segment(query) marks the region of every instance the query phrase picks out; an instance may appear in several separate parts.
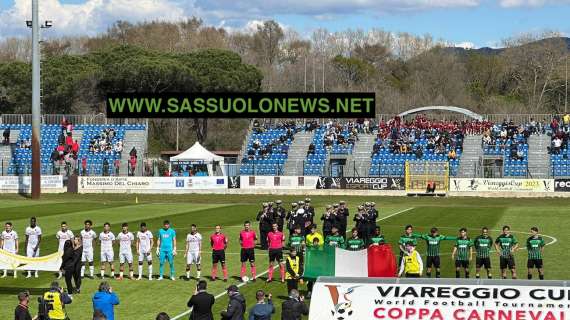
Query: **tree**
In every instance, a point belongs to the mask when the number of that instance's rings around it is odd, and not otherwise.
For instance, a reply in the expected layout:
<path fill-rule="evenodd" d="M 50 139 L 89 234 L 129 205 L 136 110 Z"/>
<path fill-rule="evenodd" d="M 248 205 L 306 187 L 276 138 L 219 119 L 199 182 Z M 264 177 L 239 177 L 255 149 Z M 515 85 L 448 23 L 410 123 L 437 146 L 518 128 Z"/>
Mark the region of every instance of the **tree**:
<path fill-rule="evenodd" d="M 257 31 L 254 35 L 254 50 L 258 58 L 258 65 L 262 66 L 266 70 L 268 86 L 268 90 L 271 91 L 272 85 L 272 76 L 274 63 L 277 61 L 280 55 L 280 43 L 284 36 L 283 30 L 276 21 L 270 20 L 271 21 L 266 21 L 261 25 L 257 25 Z"/>
<path fill-rule="evenodd" d="M 505 42 L 511 46 L 504 53 L 505 61 L 507 61 L 507 73 L 512 85 L 511 86 L 512 93 L 520 96 L 524 99 L 528 106 L 537 110 L 542 110 L 555 111 L 557 106 L 555 102 L 546 103 L 553 98 L 549 95 L 554 92 L 558 87 L 556 81 L 557 68 L 559 68 L 563 59 L 568 52 L 565 42 L 560 38 L 553 38 L 538 40 L 528 35 L 515 39 L 511 39 Z"/>
<path fill-rule="evenodd" d="M 338 71 L 342 78 L 344 83 L 348 89 L 352 89 L 356 85 L 361 84 L 370 78 L 376 73 L 372 65 L 360 59 L 356 58 L 348 58 L 341 56 L 336 56 L 332 62 L 334 68 Z"/>

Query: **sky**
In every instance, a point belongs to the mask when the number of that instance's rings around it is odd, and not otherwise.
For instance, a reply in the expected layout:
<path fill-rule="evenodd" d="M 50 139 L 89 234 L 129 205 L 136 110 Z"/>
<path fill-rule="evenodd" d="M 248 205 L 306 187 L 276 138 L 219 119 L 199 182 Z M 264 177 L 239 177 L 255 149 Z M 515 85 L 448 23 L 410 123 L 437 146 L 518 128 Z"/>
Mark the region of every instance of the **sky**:
<path fill-rule="evenodd" d="M 499 46 L 502 39 L 530 32 L 537 33 L 545 30 L 558 31 L 570 37 L 570 0 L 78 0 L 38 0 L 40 5 L 40 20 L 53 20 L 53 27 L 42 34 L 47 37 L 71 35 L 95 35 L 104 31 L 117 20 L 136 22 L 154 20 L 176 21 L 195 16 L 202 18 L 206 24 L 236 30 L 250 31 L 259 21 L 273 19 L 307 37 L 316 29 L 325 28 L 332 32 L 350 28 L 367 30 L 378 28 L 393 32 L 406 32 L 418 35 L 429 33 L 436 39 L 441 39 L 459 46 L 474 47 Z M 23 37 L 30 34 L 24 22 L 31 18 L 31 0 L 0 0 L 0 39 L 11 37 Z"/>

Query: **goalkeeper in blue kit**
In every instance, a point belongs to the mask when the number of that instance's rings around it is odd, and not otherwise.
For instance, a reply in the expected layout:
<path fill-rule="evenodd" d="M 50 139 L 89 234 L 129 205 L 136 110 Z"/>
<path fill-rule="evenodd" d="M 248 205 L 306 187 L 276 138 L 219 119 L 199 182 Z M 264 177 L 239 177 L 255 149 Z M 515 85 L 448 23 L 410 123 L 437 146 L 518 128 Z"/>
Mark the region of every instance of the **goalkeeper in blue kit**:
<path fill-rule="evenodd" d="M 158 235 L 157 250 L 157 254 L 159 257 L 160 266 L 159 269 L 159 276 L 158 280 L 163 280 L 164 266 L 165 262 L 167 259 L 169 264 L 170 270 L 170 274 L 171 280 L 175 281 L 174 257 L 176 254 L 176 232 L 170 228 L 170 224 L 168 220 L 165 220 L 163 224 L 163 228 L 159 230 Z"/>

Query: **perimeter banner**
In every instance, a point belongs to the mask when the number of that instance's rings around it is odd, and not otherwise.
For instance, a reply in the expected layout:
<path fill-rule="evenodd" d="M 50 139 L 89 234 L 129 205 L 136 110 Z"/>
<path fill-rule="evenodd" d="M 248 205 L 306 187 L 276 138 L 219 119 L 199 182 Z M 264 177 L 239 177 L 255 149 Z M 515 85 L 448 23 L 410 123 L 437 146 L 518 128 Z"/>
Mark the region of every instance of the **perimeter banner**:
<path fill-rule="evenodd" d="M 372 319 L 419 319 L 442 320 L 570 320 L 570 310 L 569 289 L 563 281 L 540 281 L 471 280 L 439 279 L 435 281 L 430 279 L 344 278 L 320 277 L 314 287 L 311 302 L 309 320 L 349 320 Z"/>
<path fill-rule="evenodd" d="M 83 176 L 78 178 L 78 192 L 115 192 L 119 193 L 123 192 L 144 191 L 171 191 L 176 190 L 181 191 L 203 189 L 227 189 L 227 177 L 125 177 L 121 176 L 117 177 L 85 177 Z"/>
<path fill-rule="evenodd" d="M 314 176 L 240 176 L 239 188 L 244 189 L 290 189 L 288 190 L 297 189 L 316 189 L 318 177 Z"/>
<path fill-rule="evenodd" d="M 466 178 L 460 178 L 456 179 L 451 179 L 450 187 L 450 191 L 463 192 L 487 192 L 491 191 L 504 192 L 554 192 L 554 179 L 496 179 L 476 178 L 472 179 Z"/>
<path fill-rule="evenodd" d="M 404 178 L 378 177 L 319 177 L 317 185 L 317 189 L 344 189 L 377 190 L 405 190 L 405 182 Z"/>
<path fill-rule="evenodd" d="M 10 190 L 29 191 L 31 188 L 31 176 L 0 176 L 0 191 Z M 41 178 L 41 189 L 59 189 L 63 188 L 63 177 L 60 175 L 42 175 Z"/>
<path fill-rule="evenodd" d="M 570 179 L 555 179 L 554 186 L 554 190 L 557 192 L 570 192 Z"/>

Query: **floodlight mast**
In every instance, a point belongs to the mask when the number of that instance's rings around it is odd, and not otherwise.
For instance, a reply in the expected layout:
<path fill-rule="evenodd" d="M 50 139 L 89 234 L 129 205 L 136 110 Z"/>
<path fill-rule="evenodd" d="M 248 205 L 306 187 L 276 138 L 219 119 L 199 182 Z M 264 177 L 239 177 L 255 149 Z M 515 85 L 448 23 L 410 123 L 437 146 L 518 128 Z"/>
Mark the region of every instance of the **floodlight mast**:
<path fill-rule="evenodd" d="M 41 192 L 41 183 L 40 132 L 41 113 L 40 106 L 40 66 L 39 29 L 38 6 L 38 0 L 32 0 L 32 55 L 32 168 L 31 191 L 31 195 L 32 199 L 39 199 Z"/>
<path fill-rule="evenodd" d="M 32 21 L 26 21 L 26 25 L 32 28 L 32 142 L 32 166 L 31 195 L 32 199 L 39 199 L 41 192 L 41 140 L 40 130 L 41 122 L 41 102 L 40 63 L 41 59 L 40 46 L 40 28 L 50 28 L 52 25 L 52 21 L 45 21 L 45 24 L 39 26 L 39 7 L 38 0 L 32 0 Z"/>

